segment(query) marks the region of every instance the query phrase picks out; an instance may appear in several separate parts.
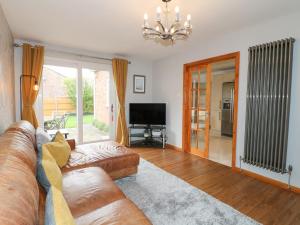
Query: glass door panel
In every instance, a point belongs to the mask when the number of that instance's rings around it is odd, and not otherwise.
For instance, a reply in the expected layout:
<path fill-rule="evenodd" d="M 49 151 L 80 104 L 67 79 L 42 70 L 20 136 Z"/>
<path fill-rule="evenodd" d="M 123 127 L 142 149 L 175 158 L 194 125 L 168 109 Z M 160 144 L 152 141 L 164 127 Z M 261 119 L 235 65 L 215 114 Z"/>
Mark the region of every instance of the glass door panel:
<path fill-rule="evenodd" d="M 82 83 L 83 105 L 83 142 L 93 142 L 103 140 L 108 140 L 110 137 L 111 122 L 111 118 L 110 87 L 110 75 L 109 71 L 105 71 L 92 69 L 88 68 L 82 68 Z"/>
<path fill-rule="evenodd" d="M 197 133 L 197 136 L 198 146 L 197 146 L 199 150 L 205 149 L 205 129 L 199 129 Z"/>
<path fill-rule="evenodd" d="M 198 90 L 192 90 L 191 96 L 192 94 L 191 101 L 191 106 L 193 109 L 198 107 Z"/>
<path fill-rule="evenodd" d="M 207 157 L 208 153 L 209 124 L 209 111 L 210 107 L 209 103 L 210 103 L 209 99 L 210 91 L 210 79 L 209 66 L 202 66 L 195 70 L 191 71 L 191 97 L 190 95 L 191 103 L 191 152 L 194 154 L 199 155 L 203 157 Z"/>
<path fill-rule="evenodd" d="M 198 122 L 197 117 L 197 110 L 195 109 L 193 110 L 192 108 L 191 113 L 191 128 L 195 130 L 197 130 L 197 120 Z"/>
<path fill-rule="evenodd" d="M 193 73 L 192 71 L 192 90 L 197 90 L 198 88 L 199 80 L 199 76 L 198 71 L 194 71 Z"/>
<path fill-rule="evenodd" d="M 48 65 L 44 65 L 43 70 L 42 77 L 42 81 L 43 115 L 44 129 L 53 137 L 59 129 L 68 139 L 74 139 L 78 140 L 77 110 L 77 80 L 78 72 L 77 68 L 69 67 Z"/>
<path fill-rule="evenodd" d="M 207 73 L 206 68 L 202 68 L 200 71 L 200 78 L 199 93 L 200 91 L 199 100 L 199 107 L 205 110 L 206 106 L 207 87 L 207 78 L 206 80 Z"/>
<path fill-rule="evenodd" d="M 197 147 L 197 130 L 193 129 L 191 129 L 191 148 L 196 149 Z"/>

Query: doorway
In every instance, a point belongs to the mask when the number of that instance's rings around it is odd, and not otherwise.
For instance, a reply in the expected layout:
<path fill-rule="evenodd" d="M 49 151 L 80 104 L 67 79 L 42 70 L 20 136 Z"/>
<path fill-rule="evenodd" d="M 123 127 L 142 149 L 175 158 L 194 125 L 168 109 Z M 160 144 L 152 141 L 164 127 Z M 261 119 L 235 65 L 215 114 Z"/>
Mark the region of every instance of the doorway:
<path fill-rule="evenodd" d="M 114 138 L 114 122 L 115 114 L 114 110 L 115 106 L 115 88 L 113 84 L 111 65 L 83 62 L 75 62 L 65 61 L 58 59 L 47 59 L 43 68 L 42 77 L 38 99 L 36 105 L 39 122 L 44 129 L 52 136 L 59 130 L 69 139 L 75 139 L 78 144 L 110 140 Z"/>
<path fill-rule="evenodd" d="M 183 150 L 192 154 L 229 166 L 235 166 L 235 159 L 237 115 L 238 86 L 239 68 L 239 52 L 190 63 L 184 65 L 183 106 Z"/>

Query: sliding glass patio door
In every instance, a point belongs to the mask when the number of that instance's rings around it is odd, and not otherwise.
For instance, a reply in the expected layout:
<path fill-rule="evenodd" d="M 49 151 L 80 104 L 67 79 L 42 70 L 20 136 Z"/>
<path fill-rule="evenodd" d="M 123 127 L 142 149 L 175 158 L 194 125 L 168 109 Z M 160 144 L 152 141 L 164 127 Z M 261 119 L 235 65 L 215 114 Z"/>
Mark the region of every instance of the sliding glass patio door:
<path fill-rule="evenodd" d="M 36 107 L 40 114 L 39 118 L 40 124 L 52 137 L 59 129 L 67 138 L 76 139 L 77 143 L 86 143 L 114 139 L 115 98 L 115 94 L 112 76 L 111 65 L 105 65 L 93 63 L 79 62 L 64 62 L 57 60 L 46 60 L 43 70 L 43 74 L 41 86 L 39 94 L 41 100 L 37 101 L 40 107 Z"/>

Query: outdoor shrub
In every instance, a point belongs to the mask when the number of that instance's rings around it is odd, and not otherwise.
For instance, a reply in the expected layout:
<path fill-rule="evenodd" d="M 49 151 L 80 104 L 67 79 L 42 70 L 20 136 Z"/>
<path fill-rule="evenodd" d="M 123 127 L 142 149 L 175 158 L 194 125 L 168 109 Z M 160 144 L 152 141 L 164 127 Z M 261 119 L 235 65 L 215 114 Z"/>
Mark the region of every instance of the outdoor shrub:
<path fill-rule="evenodd" d="M 86 113 L 93 113 L 94 109 L 94 94 L 93 87 L 89 82 L 85 81 L 84 80 L 83 87 L 83 112 Z M 76 80 L 71 78 L 65 78 L 64 80 L 64 84 L 66 88 L 68 97 L 69 97 L 72 102 L 72 104 L 76 107 L 77 98 L 76 89 Z"/>
<path fill-rule="evenodd" d="M 100 121 L 96 119 L 94 119 L 93 124 L 93 125 L 101 131 L 107 133 L 109 132 L 109 126 L 103 122 Z"/>

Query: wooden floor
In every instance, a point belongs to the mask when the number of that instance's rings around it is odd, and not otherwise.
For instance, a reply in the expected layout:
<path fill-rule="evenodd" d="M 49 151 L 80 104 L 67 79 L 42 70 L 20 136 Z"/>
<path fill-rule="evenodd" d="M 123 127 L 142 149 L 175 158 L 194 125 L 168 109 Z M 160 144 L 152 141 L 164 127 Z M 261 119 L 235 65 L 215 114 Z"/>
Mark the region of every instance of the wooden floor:
<path fill-rule="evenodd" d="M 134 150 L 139 153 L 141 157 L 161 168 L 193 185 L 252 218 L 263 224 L 292 225 L 300 224 L 300 195 L 275 187 L 239 173 L 232 172 L 231 168 L 224 166 L 220 164 L 185 153 L 173 150 L 150 149 L 134 148 Z"/>

